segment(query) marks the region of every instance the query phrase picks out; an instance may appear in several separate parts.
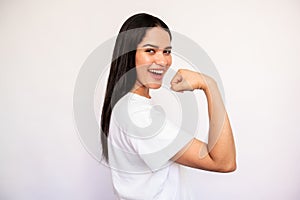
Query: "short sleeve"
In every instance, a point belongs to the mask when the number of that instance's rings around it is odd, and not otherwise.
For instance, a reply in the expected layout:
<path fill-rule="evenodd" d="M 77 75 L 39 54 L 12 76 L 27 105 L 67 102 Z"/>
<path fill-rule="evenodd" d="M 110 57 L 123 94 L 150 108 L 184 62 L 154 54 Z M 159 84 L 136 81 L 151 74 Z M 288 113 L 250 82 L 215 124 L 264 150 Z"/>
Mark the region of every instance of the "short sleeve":
<path fill-rule="evenodd" d="M 188 133 L 170 121 L 166 119 L 165 123 L 163 127 L 159 132 L 159 133 L 154 136 L 150 138 L 142 139 L 132 139 L 132 143 L 134 146 L 137 152 L 140 156 L 150 168 L 152 170 L 156 170 L 164 166 L 169 163 L 170 159 L 184 147 L 189 142 L 193 139 L 193 135 L 188 134 Z"/>
<path fill-rule="evenodd" d="M 127 167 L 131 168 L 130 164 L 140 163 L 138 161 L 140 158 L 147 166 L 152 171 L 160 169 L 170 163 L 170 159 L 192 140 L 194 137 L 193 133 L 188 133 L 184 128 L 168 119 L 162 108 L 158 105 L 153 105 L 146 99 L 134 95 L 134 98 L 130 98 L 130 96 L 126 96 L 115 106 L 111 123 L 115 127 L 110 136 L 112 139 L 112 143 L 111 152 L 115 155 L 111 157 L 111 163 L 116 163 L 115 165 L 119 167 L 124 165 L 123 170 Z"/>
<path fill-rule="evenodd" d="M 171 158 L 190 142 L 194 137 L 191 133 L 186 132 L 183 128 L 174 123 L 165 117 L 164 113 L 159 109 L 151 109 L 151 114 L 147 116 L 147 113 L 136 113 L 132 115 L 133 121 L 135 118 L 139 121 L 151 122 L 152 123 L 142 129 L 134 129 L 136 130 L 128 129 L 126 130 L 127 134 L 133 137 L 129 137 L 132 145 L 135 150 L 148 166 L 152 171 L 159 169 L 165 165 L 169 164 Z"/>

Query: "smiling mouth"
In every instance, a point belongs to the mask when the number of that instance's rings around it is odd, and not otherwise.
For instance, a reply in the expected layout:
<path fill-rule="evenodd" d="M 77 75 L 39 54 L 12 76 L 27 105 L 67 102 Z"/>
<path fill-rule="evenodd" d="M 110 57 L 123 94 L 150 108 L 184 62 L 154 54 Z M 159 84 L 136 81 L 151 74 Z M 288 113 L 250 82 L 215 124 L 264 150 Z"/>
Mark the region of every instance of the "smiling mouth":
<path fill-rule="evenodd" d="M 164 72 L 164 70 L 158 70 L 151 69 L 147 70 L 151 73 L 152 73 L 156 75 L 162 75 Z"/>
<path fill-rule="evenodd" d="M 162 80 L 164 72 L 164 70 L 153 69 L 149 69 L 148 72 L 150 72 L 150 73 L 153 79 L 154 77 L 154 79 L 159 81 Z"/>

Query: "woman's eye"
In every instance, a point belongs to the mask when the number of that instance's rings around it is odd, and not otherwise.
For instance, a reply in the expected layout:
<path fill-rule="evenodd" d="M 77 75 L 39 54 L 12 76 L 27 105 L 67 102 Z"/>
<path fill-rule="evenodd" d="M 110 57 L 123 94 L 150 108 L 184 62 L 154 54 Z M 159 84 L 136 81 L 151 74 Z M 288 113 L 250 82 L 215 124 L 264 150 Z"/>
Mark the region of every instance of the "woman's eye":
<path fill-rule="evenodd" d="M 146 52 L 151 53 L 155 53 L 155 50 L 153 49 L 146 49 Z"/>
<path fill-rule="evenodd" d="M 171 50 L 164 50 L 164 54 L 171 54 Z"/>

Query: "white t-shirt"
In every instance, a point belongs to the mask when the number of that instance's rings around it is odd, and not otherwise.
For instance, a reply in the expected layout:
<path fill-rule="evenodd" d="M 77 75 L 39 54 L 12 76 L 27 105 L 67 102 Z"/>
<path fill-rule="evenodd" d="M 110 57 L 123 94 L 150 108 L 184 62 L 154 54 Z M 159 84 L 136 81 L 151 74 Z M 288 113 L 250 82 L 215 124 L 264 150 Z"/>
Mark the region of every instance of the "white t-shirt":
<path fill-rule="evenodd" d="M 175 124 L 166 118 L 164 112 L 159 106 L 155 105 L 151 99 L 129 92 L 129 93 L 120 99 L 115 106 L 112 112 L 108 140 L 108 151 L 109 163 L 111 170 L 113 185 L 118 199 L 135 200 L 150 200 L 154 199 L 161 200 L 182 200 L 184 190 L 180 180 L 180 165 L 169 160 L 179 151 L 193 138 L 193 135 L 187 133 Z"/>

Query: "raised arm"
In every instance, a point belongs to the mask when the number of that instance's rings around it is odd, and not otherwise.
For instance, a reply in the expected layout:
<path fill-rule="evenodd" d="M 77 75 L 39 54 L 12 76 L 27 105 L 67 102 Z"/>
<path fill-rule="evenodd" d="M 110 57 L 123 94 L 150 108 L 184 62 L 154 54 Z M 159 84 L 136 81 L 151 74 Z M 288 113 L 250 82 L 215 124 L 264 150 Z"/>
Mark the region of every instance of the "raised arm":
<path fill-rule="evenodd" d="M 231 127 L 225 107 L 216 82 L 212 78 L 200 73 L 188 70 L 180 69 L 171 81 L 171 88 L 175 91 L 181 92 L 184 91 L 191 91 L 195 89 L 199 89 L 203 90 L 206 96 L 208 104 L 209 122 L 209 131 L 208 144 L 205 143 L 195 138 L 182 150 L 174 156 L 173 160 L 178 163 L 187 166 L 200 169 L 221 172 L 233 172 L 236 168 L 236 159 L 235 146 Z"/>

